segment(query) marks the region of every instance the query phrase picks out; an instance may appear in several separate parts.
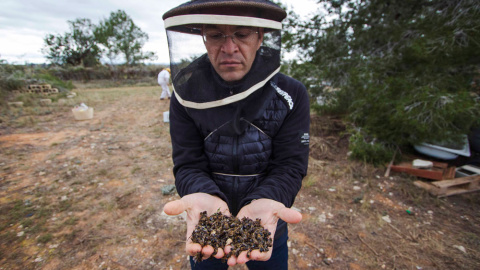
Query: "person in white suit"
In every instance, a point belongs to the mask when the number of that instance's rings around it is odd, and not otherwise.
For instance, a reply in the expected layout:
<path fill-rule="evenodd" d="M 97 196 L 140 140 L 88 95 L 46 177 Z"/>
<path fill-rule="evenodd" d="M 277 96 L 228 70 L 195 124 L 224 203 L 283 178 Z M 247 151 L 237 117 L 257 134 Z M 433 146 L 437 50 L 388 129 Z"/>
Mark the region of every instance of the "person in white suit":
<path fill-rule="evenodd" d="M 160 98 L 162 100 L 164 100 L 167 96 L 169 100 L 171 96 L 169 89 L 169 85 L 170 73 L 170 69 L 168 68 L 164 68 L 158 75 L 158 80 L 157 78 L 158 83 L 162 88 L 162 92 Z"/>

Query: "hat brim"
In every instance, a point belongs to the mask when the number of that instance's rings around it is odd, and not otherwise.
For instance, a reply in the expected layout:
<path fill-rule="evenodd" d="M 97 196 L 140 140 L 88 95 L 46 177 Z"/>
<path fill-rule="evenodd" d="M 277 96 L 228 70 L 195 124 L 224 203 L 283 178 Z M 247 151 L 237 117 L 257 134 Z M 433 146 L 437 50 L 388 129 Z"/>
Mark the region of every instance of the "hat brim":
<path fill-rule="evenodd" d="M 255 17 L 281 22 L 286 17 L 286 13 L 282 8 L 275 4 L 268 1 L 261 0 L 253 1 L 244 1 L 222 0 L 220 1 L 191 1 L 181 5 L 166 12 L 163 16 L 163 20 L 176 16 L 192 14 L 205 14 L 228 15 L 236 15 L 246 10 L 251 11 L 256 11 L 258 12 Z"/>

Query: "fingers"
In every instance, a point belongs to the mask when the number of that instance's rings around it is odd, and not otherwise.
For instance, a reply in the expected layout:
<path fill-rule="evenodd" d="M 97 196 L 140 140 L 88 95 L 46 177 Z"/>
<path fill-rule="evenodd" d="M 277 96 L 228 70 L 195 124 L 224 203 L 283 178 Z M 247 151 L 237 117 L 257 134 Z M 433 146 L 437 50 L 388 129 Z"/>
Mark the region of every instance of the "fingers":
<path fill-rule="evenodd" d="M 302 219 L 302 214 L 297 211 L 290 208 L 284 208 L 277 212 L 277 217 L 281 219 L 287 223 L 295 224 L 300 222 Z"/>
<path fill-rule="evenodd" d="M 187 243 L 186 248 L 186 253 L 191 256 L 195 256 L 196 254 L 201 253 L 202 255 L 202 260 L 208 259 L 213 254 L 214 250 L 214 248 L 213 247 L 208 245 L 203 247 L 199 244 L 197 243 Z"/>
<path fill-rule="evenodd" d="M 186 247 L 186 251 L 188 255 L 193 256 L 197 255 L 199 253 L 203 254 L 202 255 L 202 260 L 205 260 L 209 258 L 213 255 L 214 258 L 219 259 L 223 258 L 225 254 L 223 250 L 224 249 L 219 248 L 214 256 L 213 254 L 215 252 L 213 247 L 209 245 L 203 247 L 203 248 L 197 243 L 187 243 Z"/>
<path fill-rule="evenodd" d="M 226 245 L 225 248 L 225 253 L 228 254 L 231 252 L 232 248 L 232 246 L 230 245 Z"/>
<path fill-rule="evenodd" d="M 202 260 L 206 260 L 206 259 L 210 258 L 214 251 L 214 248 L 212 246 L 208 245 L 206 246 L 204 246 L 201 251 L 202 253 Z"/>
<path fill-rule="evenodd" d="M 202 251 L 202 249 L 201 245 L 197 243 L 191 243 L 193 242 L 188 243 L 187 241 L 186 248 L 186 253 L 191 256 L 195 256 L 198 253 Z"/>
<path fill-rule="evenodd" d="M 229 266 L 233 266 L 237 264 L 237 261 L 235 257 L 234 256 L 230 256 L 232 257 L 228 258 L 227 263 Z"/>
<path fill-rule="evenodd" d="M 164 212 L 168 215 L 178 215 L 184 212 L 187 208 L 185 204 L 182 200 L 177 200 L 169 202 L 164 206 Z"/>
<path fill-rule="evenodd" d="M 273 248 L 274 247 L 270 248 L 268 252 L 260 252 L 260 250 L 252 250 L 250 256 L 250 260 L 262 261 L 266 261 L 270 259 L 270 258 L 272 254 Z"/>
<path fill-rule="evenodd" d="M 215 249 L 212 246 L 208 245 L 204 247 L 203 247 L 201 252 L 202 252 L 203 255 L 202 258 L 204 260 L 209 258 L 213 255 L 214 258 L 219 259 L 223 258 L 225 253 L 224 252 L 222 248 L 218 248 L 214 256 Z"/>
<path fill-rule="evenodd" d="M 244 264 L 250 260 L 247 256 L 248 251 L 242 251 L 237 258 L 236 263 L 239 264 Z"/>
<path fill-rule="evenodd" d="M 227 261 L 228 266 L 233 266 L 237 264 L 244 264 L 251 260 L 258 261 L 266 261 L 270 259 L 272 254 L 272 249 L 271 249 L 267 252 L 261 252 L 258 250 L 247 251 L 243 251 L 237 256 L 239 257 L 231 256 Z"/>
<path fill-rule="evenodd" d="M 225 254 L 222 248 L 218 248 L 217 253 L 213 256 L 217 259 L 220 259 L 224 257 Z"/>

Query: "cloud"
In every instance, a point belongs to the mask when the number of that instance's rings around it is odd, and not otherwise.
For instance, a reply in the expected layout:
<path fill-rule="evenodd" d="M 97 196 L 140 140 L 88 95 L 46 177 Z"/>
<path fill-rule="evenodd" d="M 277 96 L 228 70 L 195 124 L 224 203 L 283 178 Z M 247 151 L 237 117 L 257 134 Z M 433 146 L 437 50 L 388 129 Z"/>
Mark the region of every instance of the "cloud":
<path fill-rule="evenodd" d="M 124 10 L 142 30 L 149 35 L 149 40 L 143 48 L 147 51 L 153 51 L 158 55 L 157 63 L 168 63 L 169 59 L 168 52 L 168 46 L 162 16 L 167 11 L 186 1 L 158 0 L 144 0 L 140 1 L 124 0 L 69 0 L 65 1 L 51 0 L 1 0 L 0 5 L 0 34 L 2 38 L 0 45 L 0 57 L 11 63 L 42 63 L 46 61 L 41 51 L 44 45 L 43 39 L 48 34 L 62 34 L 70 30 L 67 21 L 72 21 L 78 18 L 86 18 L 91 19 L 93 23 L 97 23 L 101 20 L 109 17 L 110 13 L 119 10 Z M 311 5 L 315 4 L 315 0 L 282 0 L 289 8 L 295 3 L 294 11 L 301 13 L 312 10 Z"/>

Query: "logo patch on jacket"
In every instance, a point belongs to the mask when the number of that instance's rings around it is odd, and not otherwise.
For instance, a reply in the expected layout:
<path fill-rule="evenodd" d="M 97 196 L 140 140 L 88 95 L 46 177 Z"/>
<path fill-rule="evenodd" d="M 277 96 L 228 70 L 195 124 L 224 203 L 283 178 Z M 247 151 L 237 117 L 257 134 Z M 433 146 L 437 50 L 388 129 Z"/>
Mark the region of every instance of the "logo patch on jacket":
<path fill-rule="evenodd" d="M 286 92 L 279 88 L 274 82 L 270 82 L 270 83 L 274 88 L 286 101 L 287 102 L 290 109 L 291 110 L 293 109 L 294 103 L 290 95 Z"/>
<path fill-rule="evenodd" d="M 303 145 L 308 146 L 309 144 L 309 140 L 310 138 L 309 133 L 300 132 L 300 143 Z"/>

